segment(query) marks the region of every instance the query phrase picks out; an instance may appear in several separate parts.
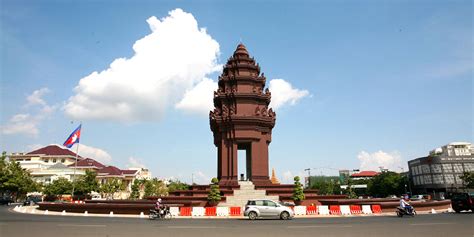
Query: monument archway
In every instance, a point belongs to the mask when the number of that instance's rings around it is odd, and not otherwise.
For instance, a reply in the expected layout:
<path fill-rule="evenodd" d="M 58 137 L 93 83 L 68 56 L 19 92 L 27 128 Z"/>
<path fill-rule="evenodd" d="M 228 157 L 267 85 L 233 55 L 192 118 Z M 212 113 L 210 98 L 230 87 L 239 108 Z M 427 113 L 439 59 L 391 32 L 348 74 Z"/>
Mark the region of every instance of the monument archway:
<path fill-rule="evenodd" d="M 246 150 L 246 178 L 250 180 L 257 185 L 271 184 L 269 176 L 268 147 L 271 141 L 271 134 L 277 116 L 273 110 L 268 108 L 272 96 L 268 89 L 264 90 L 266 81 L 264 74 L 260 72 L 260 67 L 249 54 L 244 44 L 239 44 L 233 54 L 228 60 L 218 81 L 218 90 L 214 92 L 214 110 L 209 113 L 211 131 L 214 136 L 214 142 L 218 152 L 218 177 L 221 185 L 236 185 L 239 177 L 238 170 L 238 150 Z"/>

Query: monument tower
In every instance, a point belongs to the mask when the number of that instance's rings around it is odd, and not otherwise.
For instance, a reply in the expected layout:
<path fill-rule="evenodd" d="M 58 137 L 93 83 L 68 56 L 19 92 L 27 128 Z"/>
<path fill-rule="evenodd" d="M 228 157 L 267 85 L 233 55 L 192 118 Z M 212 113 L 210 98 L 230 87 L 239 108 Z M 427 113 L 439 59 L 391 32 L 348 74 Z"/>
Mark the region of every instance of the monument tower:
<path fill-rule="evenodd" d="M 214 93 L 214 110 L 209 112 L 210 127 L 214 137 L 214 143 L 217 148 L 218 156 L 218 177 L 220 185 L 237 185 L 238 175 L 238 150 L 245 150 L 246 158 L 246 178 L 256 185 L 262 185 L 271 184 L 269 176 L 268 147 L 271 141 L 272 130 L 275 124 L 276 116 L 275 112 L 268 107 L 271 99 L 271 94 L 267 87 L 264 91 L 266 80 L 264 74 L 260 72 L 260 67 L 249 54 L 244 44 L 239 44 L 233 54 L 228 60 L 218 81 L 218 89 Z"/>

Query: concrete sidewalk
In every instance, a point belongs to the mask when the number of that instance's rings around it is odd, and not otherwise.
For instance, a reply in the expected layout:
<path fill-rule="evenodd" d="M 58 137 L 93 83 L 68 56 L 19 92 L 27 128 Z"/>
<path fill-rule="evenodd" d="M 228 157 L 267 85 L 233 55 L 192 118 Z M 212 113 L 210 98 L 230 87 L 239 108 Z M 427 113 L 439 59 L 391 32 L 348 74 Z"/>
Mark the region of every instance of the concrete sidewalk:
<path fill-rule="evenodd" d="M 61 212 L 49 211 L 37 210 L 38 206 L 20 206 L 22 205 L 9 209 L 12 211 L 25 214 L 41 215 L 64 216 L 102 217 L 106 217 L 137 218 L 148 218 L 148 215 L 142 214 L 138 215 L 126 214 L 106 214 L 84 213 Z M 387 212 L 379 214 L 365 214 L 343 215 L 302 215 L 294 216 L 294 218 L 344 218 L 359 217 L 382 216 L 396 216 L 395 211 L 393 212 Z M 171 218 L 180 219 L 248 219 L 243 216 L 174 216 Z M 438 210 L 434 212 L 430 211 L 421 211 L 417 212 L 417 215 L 421 215 L 443 213 L 450 213 L 454 211 L 448 209 L 446 210 Z"/>

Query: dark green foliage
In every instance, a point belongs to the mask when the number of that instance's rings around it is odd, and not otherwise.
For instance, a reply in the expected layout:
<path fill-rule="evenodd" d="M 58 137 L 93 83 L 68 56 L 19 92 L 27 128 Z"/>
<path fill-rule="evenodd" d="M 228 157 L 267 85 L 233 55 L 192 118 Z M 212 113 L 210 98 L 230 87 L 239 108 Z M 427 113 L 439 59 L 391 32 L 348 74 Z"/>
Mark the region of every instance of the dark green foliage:
<path fill-rule="evenodd" d="M 168 195 L 168 189 L 163 181 L 156 178 L 152 178 L 154 179 L 144 181 L 144 198 L 151 197 L 161 196 L 165 196 Z"/>
<path fill-rule="evenodd" d="M 113 199 L 113 195 L 118 192 L 125 189 L 125 183 L 124 183 L 120 180 L 116 178 L 115 178 L 107 180 L 108 181 L 103 184 L 102 184 L 100 188 L 101 192 L 105 194 L 108 200 L 109 199 Z"/>
<path fill-rule="evenodd" d="M 6 152 L 3 152 L 0 158 L 0 194 L 9 193 L 13 195 L 15 199 L 25 197 L 27 192 L 37 191 L 41 191 L 41 185 L 37 184 L 32 178 L 30 173 L 21 167 L 18 162 L 10 162 L 6 160 Z"/>
<path fill-rule="evenodd" d="M 311 187 L 309 188 L 313 189 L 317 189 L 318 190 L 318 194 L 323 195 L 331 195 L 340 194 L 341 190 L 340 188 L 339 177 L 335 176 L 311 176 L 310 179 Z"/>
<path fill-rule="evenodd" d="M 474 172 L 464 172 L 462 176 L 460 177 L 463 181 L 463 186 L 464 184 L 465 188 L 473 189 L 474 187 Z"/>
<path fill-rule="evenodd" d="M 143 183 L 144 181 L 137 179 L 136 178 L 131 186 L 131 193 L 129 198 L 132 199 L 138 199 L 140 196 L 140 187 Z"/>
<path fill-rule="evenodd" d="M 178 180 L 172 180 L 168 185 L 168 191 L 171 192 L 181 190 L 187 190 L 189 189 L 189 185 Z"/>
<path fill-rule="evenodd" d="M 49 195 L 56 195 L 71 194 L 72 190 L 72 182 L 71 182 L 65 178 L 61 177 L 60 177 L 44 187 L 43 192 L 44 194 Z"/>
<path fill-rule="evenodd" d="M 210 186 L 210 191 L 208 195 L 208 199 L 209 203 L 212 203 L 217 204 L 222 198 L 220 194 L 220 188 L 219 190 L 218 180 L 217 178 L 213 178 L 211 181 L 212 184 Z"/>
<path fill-rule="evenodd" d="M 82 195 L 89 194 L 94 191 L 95 192 L 101 191 L 100 190 L 99 183 L 97 182 L 96 177 L 96 173 L 92 171 L 86 170 L 86 171 L 85 175 L 80 177 L 80 178 L 75 181 L 75 195 Z"/>
<path fill-rule="evenodd" d="M 368 185 L 368 191 L 371 196 L 378 197 L 386 197 L 390 195 L 395 195 L 400 196 L 406 192 L 405 187 L 408 183 L 408 179 L 406 177 L 394 172 L 383 172 L 371 179 Z"/>
<path fill-rule="evenodd" d="M 292 198 L 293 198 L 294 201 L 302 201 L 306 198 L 305 197 L 303 190 L 303 187 L 301 183 L 300 182 L 300 178 L 299 176 L 295 176 L 294 179 L 294 185 L 295 185 Z"/>

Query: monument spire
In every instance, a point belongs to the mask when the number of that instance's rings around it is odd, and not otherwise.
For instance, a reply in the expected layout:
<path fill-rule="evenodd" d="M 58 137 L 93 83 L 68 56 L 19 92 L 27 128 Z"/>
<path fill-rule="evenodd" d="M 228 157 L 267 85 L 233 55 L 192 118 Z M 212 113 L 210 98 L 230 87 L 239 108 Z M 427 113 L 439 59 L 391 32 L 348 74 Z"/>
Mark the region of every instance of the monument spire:
<path fill-rule="evenodd" d="M 269 106 L 271 98 L 271 92 L 265 88 L 266 78 L 260 70 L 260 66 L 248 52 L 244 44 L 239 43 L 233 54 L 228 60 L 218 80 L 218 89 L 214 93 L 214 110 L 209 112 L 210 126 L 214 136 L 214 143 L 218 151 L 218 178 L 221 184 L 237 184 L 238 171 L 237 156 L 237 150 L 246 150 L 246 178 L 258 184 L 270 184 L 268 161 L 268 146 L 271 141 L 271 133 L 275 124 L 276 114 Z"/>

